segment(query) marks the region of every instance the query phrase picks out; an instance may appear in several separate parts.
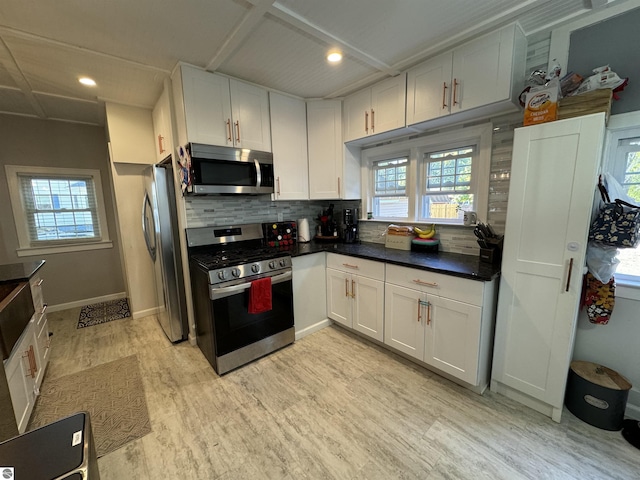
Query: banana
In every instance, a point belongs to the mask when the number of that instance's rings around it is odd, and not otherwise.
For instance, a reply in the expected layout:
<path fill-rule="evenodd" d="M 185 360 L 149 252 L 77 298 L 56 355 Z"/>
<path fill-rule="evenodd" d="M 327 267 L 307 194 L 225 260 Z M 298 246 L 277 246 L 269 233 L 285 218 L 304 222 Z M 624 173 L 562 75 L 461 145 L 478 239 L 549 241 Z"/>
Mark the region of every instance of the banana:
<path fill-rule="evenodd" d="M 436 233 L 435 224 L 431 224 L 431 226 L 428 230 L 424 230 L 417 227 L 414 227 L 414 231 L 418 234 L 418 237 L 424 239 L 428 239 L 432 238 L 435 234 Z"/>

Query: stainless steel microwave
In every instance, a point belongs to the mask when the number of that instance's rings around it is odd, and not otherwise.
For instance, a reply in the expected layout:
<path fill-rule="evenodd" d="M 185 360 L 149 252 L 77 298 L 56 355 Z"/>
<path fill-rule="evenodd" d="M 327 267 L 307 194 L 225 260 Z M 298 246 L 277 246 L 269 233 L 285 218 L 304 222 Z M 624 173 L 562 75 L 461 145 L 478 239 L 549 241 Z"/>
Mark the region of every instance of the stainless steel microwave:
<path fill-rule="evenodd" d="M 272 153 L 246 149 L 191 143 L 188 146 L 191 158 L 191 175 L 192 193 L 197 195 L 220 194 L 242 194 L 253 195 L 274 193 L 274 182 L 273 157 Z"/>

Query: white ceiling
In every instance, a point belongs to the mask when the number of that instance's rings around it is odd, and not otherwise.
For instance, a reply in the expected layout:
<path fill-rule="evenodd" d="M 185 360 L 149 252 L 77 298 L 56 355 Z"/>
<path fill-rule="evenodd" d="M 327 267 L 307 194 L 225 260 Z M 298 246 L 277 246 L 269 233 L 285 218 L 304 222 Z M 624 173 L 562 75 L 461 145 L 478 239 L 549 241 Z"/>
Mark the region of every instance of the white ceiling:
<path fill-rule="evenodd" d="M 503 24 L 518 20 L 528 36 L 544 34 L 563 21 L 590 12 L 591 7 L 606 5 L 606 0 L 220 0 L 1 0 L 0 5 L 0 112 L 102 125 L 104 121 L 104 101 L 151 108 L 160 94 L 164 80 L 179 61 L 217 71 L 277 90 L 307 98 L 326 98 L 343 96 L 375 81 L 397 73 L 445 49 Z M 340 65 L 328 65 L 324 59 L 328 50 L 334 47 L 341 49 L 346 55 Z M 94 78 L 98 85 L 92 88 L 83 87 L 76 80 L 82 74 Z"/>

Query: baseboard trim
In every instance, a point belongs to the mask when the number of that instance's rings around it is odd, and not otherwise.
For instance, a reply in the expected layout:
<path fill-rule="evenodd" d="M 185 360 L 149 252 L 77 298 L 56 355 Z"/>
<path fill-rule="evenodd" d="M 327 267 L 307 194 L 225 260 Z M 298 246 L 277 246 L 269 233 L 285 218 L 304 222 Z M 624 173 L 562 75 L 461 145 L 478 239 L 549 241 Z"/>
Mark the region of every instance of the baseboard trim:
<path fill-rule="evenodd" d="M 320 330 L 331 325 L 333 322 L 327 318 L 323 320 L 301 330 L 296 330 L 295 335 L 295 340 L 299 340 L 304 337 Z"/>
<path fill-rule="evenodd" d="M 126 292 L 121 292 L 114 294 L 106 295 L 98 297 L 89 298 L 77 301 L 54 305 L 48 305 L 48 312 L 55 312 L 72 308 L 75 308 L 102 302 L 104 302 L 126 298 L 127 296 Z"/>
<path fill-rule="evenodd" d="M 161 307 L 154 307 L 149 309 L 138 311 L 132 312 L 132 318 L 135 319 L 146 317 L 151 315 L 155 315 L 161 311 Z"/>

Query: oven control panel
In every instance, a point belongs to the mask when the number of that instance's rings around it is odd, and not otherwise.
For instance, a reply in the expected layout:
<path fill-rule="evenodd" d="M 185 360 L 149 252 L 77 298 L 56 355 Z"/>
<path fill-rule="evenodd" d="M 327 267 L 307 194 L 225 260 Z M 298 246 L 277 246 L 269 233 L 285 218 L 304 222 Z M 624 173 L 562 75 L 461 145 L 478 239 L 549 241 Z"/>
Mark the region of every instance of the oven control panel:
<path fill-rule="evenodd" d="M 275 222 L 271 223 L 263 223 L 264 240 L 267 246 L 272 247 L 289 247 L 294 245 L 297 239 L 297 227 L 295 222 Z"/>

